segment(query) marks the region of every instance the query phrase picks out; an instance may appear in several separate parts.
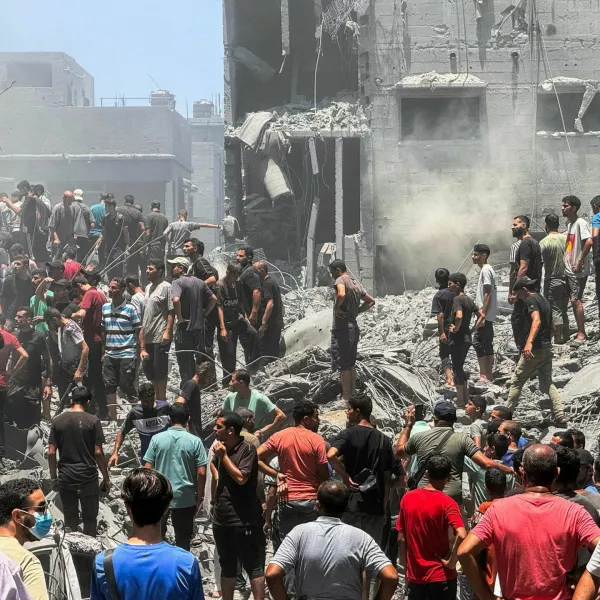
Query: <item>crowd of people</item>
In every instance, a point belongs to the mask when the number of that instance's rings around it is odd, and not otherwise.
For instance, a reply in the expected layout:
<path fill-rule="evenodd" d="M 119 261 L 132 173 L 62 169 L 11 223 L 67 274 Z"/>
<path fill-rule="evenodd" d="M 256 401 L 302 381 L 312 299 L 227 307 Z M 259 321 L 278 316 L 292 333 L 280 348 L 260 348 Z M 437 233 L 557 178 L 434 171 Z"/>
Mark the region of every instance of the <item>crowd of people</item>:
<path fill-rule="evenodd" d="M 480 381 L 493 385 L 494 322 L 498 309 L 496 276 L 488 261 L 491 248 L 478 242 L 472 256 L 481 271 L 474 300 L 465 294 L 466 276 L 439 268 L 435 274 L 440 288 L 433 301 L 446 387 L 456 387 L 457 402 L 442 398 L 433 404 L 431 423 L 424 405 L 408 407 L 398 437 L 393 441 L 374 425 L 372 398 L 357 387 L 355 366 L 360 332 L 356 317 L 376 304 L 339 259 L 329 265 L 335 291 L 331 341 L 332 366 L 339 371 L 347 427 L 327 441 L 319 432 L 319 406 L 308 399 L 297 400 L 288 416 L 252 383 L 256 369 L 278 358 L 283 315 L 282 295 L 265 262 L 255 262 L 252 247 L 240 247 L 223 279 L 203 256 L 203 244 L 189 234 L 198 227 L 183 214 L 170 226 L 157 207 L 144 219 L 129 196 L 119 209 L 109 195 L 90 208 L 71 209 L 82 195 L 77 189 L 49 212 L 48 231 L 53 248 L 37 239 L 44 191 L 35 186 L 7 201 L 7 210 L 25 222 L 21 247 L 11 246 L 0 296 L 0 450 L 4 452 L 4 421 L 25 429 L 49 420 L 48 462 L 50 483 L 59 495 L 66 530 L 97 536 L 100 495 L 111 487 L 111 474 L 133 429 L 139 438 L 138 467 L 127 471 L 120 492 L 131 526 L 128 542 L 98 554 L 89 574 L 92 600 L 203 599 L 205 586 L 195 554 L 194 523 L 201 510 L 209 513 L 215 545 L 213 596 L 230 600 L 247 579 L 253 598 L 327 600 L 393 599 L 402 574 L 408 600 L 595 600 L 600 590 L 600 464 L 586 448 L 585 433 L 568 427 L 558 392 L 552 382 L 552 344 L 568 341 L 565 300 L 570 297 L 579 329 L 574 345 L 585 339 L 581 302 L 591 237 L 600 234 L 600 201 L 593 210 L 599 215 L 591 234 L 577 214 L 580 200 L 569 195 L 562 203 L 569 225 L 567 238 L 559 236 L 554 215 L 546 216 L 548 235 L 539 245 L 530 235 L 527 216 L 516 217 L 509 300 L 514 305 L 513 332 L 519 353 L 506 404 L 489 407 L 482 396 L 470 394 L 464 364 L 471 345 L 477 352 Z M 16 477 L 0 486 L 0 596 L 13 599 L 49 600 L 43 564 L 24 545 L 57 531 L 50 500 L 37 480 Z M 526 437 L 514 414 L 523 385 L 536 374 L 552 401 L 554 420 L 561 426 L 546 445 Z M 203 427 L 201 390 L 216 383 L 215 342 L 228 392 L 209 427 Z M 179 392 L 173 402 L 166 401 L 170 346 L 174 342 L 179 370 Z M 102 420 L 122 421 L 108 458 Z M 466 431 L 455 429 L 458 405 L 471 423 Z M 87 234 L 88 243 L 68 234 L 65 221 Z M 238 368 L 237 339 L 243 348 L 246 367 Z M 182 251 L 165 255 L 167 237 Z M 26 223 L 32 201 L 36 218 L 33 230 Z M 50 254 L 44 259 L 34 252 L 43 245 Z M 60 402 L 52 415 L 53 392 Z M 130 404 L 116 399 L 119 389 Z M 91 260 L 102 248 L 103 258 Z"/>

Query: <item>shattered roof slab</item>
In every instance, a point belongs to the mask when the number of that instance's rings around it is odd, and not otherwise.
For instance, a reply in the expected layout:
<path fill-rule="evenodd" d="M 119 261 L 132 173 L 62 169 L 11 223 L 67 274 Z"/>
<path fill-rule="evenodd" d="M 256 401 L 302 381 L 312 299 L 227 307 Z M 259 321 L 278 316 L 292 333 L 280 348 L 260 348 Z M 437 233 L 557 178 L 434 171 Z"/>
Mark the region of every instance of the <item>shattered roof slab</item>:
<path fill-rule="evenodd" d="M 391 90 L 406 89 L 420 89 L 424 88 L 437 89 L 443 89 L 462 88 L 466 87 L 473 88 L 485 88 L 487 83 L 475 76 L 469 74 L 439 73 L 434 71 L 426 73 L 413 75 L 405 77 L 390 88 Z"/>

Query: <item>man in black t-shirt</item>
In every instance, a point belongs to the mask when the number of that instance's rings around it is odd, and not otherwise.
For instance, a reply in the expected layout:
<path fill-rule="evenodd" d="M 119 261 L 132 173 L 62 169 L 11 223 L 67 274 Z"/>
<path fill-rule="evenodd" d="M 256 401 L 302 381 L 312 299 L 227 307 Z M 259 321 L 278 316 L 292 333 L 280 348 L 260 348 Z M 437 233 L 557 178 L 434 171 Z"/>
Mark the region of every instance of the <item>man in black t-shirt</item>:
<path fill-rule="evenodd" d="M 557 425 L 565 425 L 569 422 L 565 417 L 560 393 L 552 381 L 552 311 L 549 302 L 535 290 L 539 288 L 539 282 L 526 277 L 517 278 L 512 290 L 518 299 L 523 302 L 526 309 L 524 328 L 522 335 L 525 342 L 523 351 L 512 377 L 508 400 L 508 407 L 514 412 L 519 401 L 523 386 L 534 376 L 538 377 L 540 390 L 543 394 L 548 394 L 551 400 L 553 417 Z"/>
<path fill-rule="evenodd" d="M 97 533 L 97 520 L 99 508 L 99 491 L 109 491 L 110 481 L 102 445 L 105 440 L 100 420 L 96 416 L 85 412 L 92 395 L 86 387 L 75 387 L 72 393 L 72 406 L 70 410 L 59 415 L 52 422 L 49 438 L 48 461 L 51 481 L 57 485 L 63 508 L 65 526 L 76 532 L 80 524 L 79 511 L 80 502 L 84 534 L 95 537 Z M 104 478 L 99 487 L 98 476 L 98 468 Z M 57 450 L 59 457 L 57 478 Z"/>
<path fill-rule="evenodd" d="M 109 280 L 123 276 L 126 257 L 125 251 L 129 249 L 130 237 L 125 217 L 116 211 L 116 201 L 112 198 L 107 198 L 104 203 L 106 213 L 102 220 L 102 233 L 97 241 L 98 246 L 103 243 L 106 256 L 106 267 L 111 266 L 108 268 L 107 275 Z"/>
<path fill-rule="evenodd" d="M 214 373 L 212 363 L 206 361 L 197 365 L 195 374 L 191 379 L 184 383 L 176 402 L 187 404 L 190 414 L 189 427 L 189 431 L 198 437 L 202 437 L 201 390 L 206 388 L 213 383 L 212 378 Z"/>
<path fill-rule="evenodd" d="M 215 426 L 216 440 L 213 446 L 215 457 L 211 464 L 211 473 L 217 483 L 213 499 L 213 533 L 220 560 L 223 598 L 233 598 L 238 566 L 239 562 L 250 578 L 254 597 L 264 598 L 264 585 L 265 538 L 263 531 L 262 508 L 257 494 L 258 472 L 258 459 L 256 449 L 241 437 L 243 418 L 234 412 L 224 412 L 218 418 Z"/>
<path fill-rule="evenodd" d="M 202 241 L 192 237 L 184 241 L 183 246 L 183 253 L 188 259 L 190 263 L 187 273 L 203 281 L 214 294 L 215 289 L 215 285 L 219 278 L 218 272 L 203 255 L 205 247 Z M 219 328 L 218 313 L 216 310 L 210 312 L 205 320 L 204 327 L 204 353 L 212 360 L 214 360 L 214 347 L 215 333 Z M 198 361 L 209 360 L 205 357 L 201 356 Z"/>
<path fill-rule="evenodd" d="M 166 216 L 160 212 L 161 204 L 157 201 L 151 201 L 151 212 L 145 217 L 146 229 L 146 236 L 144 240 L 144 244 L 149 244 L 145 252 L 148 259 L 155 258 L 164 262 L 166 238 L 164 236 L 164 232 L 167 228 L 169 224 Z M 144 270 L 143 276 L 146 286 L 148 283 Z"/>
<path fill-rule="evenodd" d="M 16 325 L 19 331 L 17 338 L 28 355 L 28 359 L 25 367 L 9 380 L 7 391 L 7 400 L 6 415 L 8 420 L 12 421 L 21 429 L 28 429 L 34 425 L 39 425 L 41 417 L 41 403 L 44 408 L 43 413 L 45 418 L 50 419 L 50 400 L 52 393 L 51 383 L 52 367 L 49 351 L 44 334 L 34 330 L 32 326 L 33 310 L 26 306 L 18 308 L 16 316 Z"/>
<path fill-rule="evenodd" d="M 256 326 L 257 322 L 261 299 L 261 286 L 259 273 L 253 265 L 253 249 L 249 247 L 243 247 L 238 250 L 236 259 L 242 270 L 239 280 L 242 285 L 243 293 L 243 306 L 245 314 L 252 326 Z"/>
<path fill-rule="evenodd" d="M 259 348 L 258 343 L 258 334 L 254 328 L 244 316 L 242 286 L 239 280 L 241 268 L 237 263 L 230 263 L 227 268 L 226 276 L 218 281 L 215 286 L 215 293 L 217 297 L 217 307 L 219 319 L 219 332 L 218 343 L 221 362 L 224 372 L 223 386 L 227 386 L 232 373 L 236 370 L 236 353 L 238 337 L 244 351 L 247 366 L 253 363 L 258 357 Z M 256 369 L 256 364 L 251 365 Z"/>
<path fill-rule="evenodd" d="M 471 321 L 473 314 L 478 317 L 474 330 L 485 323 L 485 316 L 470 297 L 463 292 L 466 285 L 466 276 L 460 272 L 449 275 L 449 289 L 455 296 L 453 300 L 449 331 L 449 344 L 455 383 L 457 391 L 457 406 L 464 407 L 468 399 L 468 380 L 464 368 L 464 363 L 469 350 L 472 344 L 471 335 Z"/>
<path fill-rule="evenodd" d="M 145 273 L 147 259 L 144 251 L 135 253 L 144 245 L 145 220 L 141 212 L 134 205 L 134 196 L 127 194 L 124 198 L 124 205 L 116 209 L 125 219 L 125 224 L 127 227 L 131 244 L 131 255 L 128 259 L 126 265 L 126 273 L 138 276 L 141 271 L 142 277 Z"/>
<path fill-rule="evenodd" d="M 376 430 L 370 423 L 372 408 L 372 400 L 362 392 L 355 392 L 348 401 L 347 418 L 347 429 L 339 433 L 328 452 L 327 457 L 332 468 L 341 476 L 351 492 L 347 510 L 342 518 L 343 522 L 361 529 L 373 537 L 378 544 L 382 544 L 382 535 L 386 510 L 389 500 L 390 485 L 394 459 L 391 442 L 384 434 Z M 375 480 L 370 486 L 367 477 L 374 474 Z M 359 486 L 368 487 L 362 491 Z M 343 465 L 338 458 L 343 458 Z"/>
<path fill-rule="evenodd" d="M 448 288 L 449 271 L 444 268 L 438 268 L 435 273 L 435 278 L 439 288 L 434 297 L 432 302 L 431 315 L 436 317 L 439 342 L 439 354 L 444 372 L 446 381 L 446 387 L 452 387 L 454 386 L 448 336 L 453 302 L 455 296 Z"/>
<path fill-rule="evenodd" d="M 28 260 L 24 255 L 19 255 L 13 258 L 12 267 L 12 273 L 7 276 L 2 285 L 0 295 L 1 307 L 0 311 L 7 319 L 7 330 L 12 331 L 17 310 L 21 306 L 29 306 L 31 297 L 34 295 L 36 286 L 33 284 L 29 269 Z"/>
<path fill-rule="evenodd" d="M 280 339 L 283 326 L 283 315 L 284 309 L 281 297 L 281 291 L 278 283 L 269 276 L 267 263 L 263 262 L 256 262 L 253 267 L 258 271 L 261 282 L 261 302 L 257 322 L 259 326 L 259 346 L 261 359 L 261 365 L 265 366 L 271 362 L 275 361 L 279 354 Z"/>
<path fill-rule="evenodd" d="M 509 302 L 513 304 L 513 311 L 511 318 L 514 340 L 517 347 L 521 353 L 526 341 L 523 336 L 525 316 L 527 312 L 523 302 L 519 300 L 513 292 L 514 283 L 519 278 L 526 277 L 536 282 L 534 290 L 539 293 L 542 274 L 542 255 L 540 245 L 529 233 L 530 219 L 525 215 L 519 215 L 513 219 L 512 232 L 513 237 L 520 241 L 515 253 L 515 269 L 511 269 L 511 275 L 509 281 Z"/>

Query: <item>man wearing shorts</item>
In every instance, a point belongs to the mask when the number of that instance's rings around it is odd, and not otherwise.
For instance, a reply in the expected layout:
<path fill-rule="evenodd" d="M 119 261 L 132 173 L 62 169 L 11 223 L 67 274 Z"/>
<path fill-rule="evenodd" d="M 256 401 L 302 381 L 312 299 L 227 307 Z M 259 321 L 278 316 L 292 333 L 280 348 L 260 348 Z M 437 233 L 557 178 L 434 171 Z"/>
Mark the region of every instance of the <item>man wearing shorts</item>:
<path fill-rule="evenodd" d="M 330 263 L 329 268 L 335 283 L 335 299 L 331 343 L 332 369 L 341 371 L 342 399 L 348 401 L 355 389 L 356 377 L 355 365 L 360 331 L 357 324 L 357 317 L 359 313 L 364 312 L 374 306 L 375 301 L 360 284 L 350 277 L 345 264 L 342 260 L 336 259 Z"/>
<path fill-rule="evenodd" d="M 565 235 L 558 232 L 559 224 L 559 217 L 554 214 L 550 214 L 545 217 L 545 229 L 548 235 L 540 242 L 544 269 L 544 287 L 543 294 L 550 304 L 552 312 L 552 319 L 554 326 L 554 340 L 558 345 L 568 341 L 567 289 L 566 285 L 564 256 L 567 239 Z"/>
<path fill-rule="evenodd" d="M 157 400 L 166 400 L 166 393 L 168 373 L 168 356 L 173 335 L 174 313 L 171 284 L 164 280 L 164 263 L 157 259 L 150 259 L 147 263 L 146 273 L 150 282 L 146 289 L 146 302 L 139 340 L 140 346 L 140 357 L 142 361 L 145 376 L 154 385 Z"/>
<path fill-rule="evenodd" d="M 481 311 L 485 318 L 481 327 L 477 328 L 473 337 L 473 346 L 477 354 L 480 371 L 480 381 L 490 383 L 493 378 L 494 351 L 493 347 L 494 331 L 493 324 L 497 314 L 497 290 L 495 270 L 487 263 L 491 249 L 485 244 L 477 244 L 473 247 L 472 262 L 481 268 L 477 287 L 475 303 L 477 307 L 481 307 Z"/>
<path fill-rule="evenodd" d="M 571 195 L 562 198 L 562 215 L 567 218 L 567 239 L 564 258 L 567 289 L 577 325 L 578 331 L 574 344 L 579 345 L 586 339 L 584 310 L 582 299 L 588 277 L 591 271 L 591 257 L 590 253 L 593 243 L 591 232 L 588 223 L 577 215 L 581 202 L 578 197 Z"/>
<path fill-rule="evenodd" d="M 111 420 L 117 421 L 116 391 L 118 386 L 125 393 L 130 403 L 136 403 L 137 393 L 135 388 L 137 348 L 141 323 L 139 315 L 134 306 L 126 301 L 124 295 L 126 281 L 122 278 L 113 278 L 109 284 L 109 296 L 111 301 L 104 304 L 102 308 L 102 326 L 104 333 L 104 348 L 103 375 L 107 398 L 108 410 Z"/>

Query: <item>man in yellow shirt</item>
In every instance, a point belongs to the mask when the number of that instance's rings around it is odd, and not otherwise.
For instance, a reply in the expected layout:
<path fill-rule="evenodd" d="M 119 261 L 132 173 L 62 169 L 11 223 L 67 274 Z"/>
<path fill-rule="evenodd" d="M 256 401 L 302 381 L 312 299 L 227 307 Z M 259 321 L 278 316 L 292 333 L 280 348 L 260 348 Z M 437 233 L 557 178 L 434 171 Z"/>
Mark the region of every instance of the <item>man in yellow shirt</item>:
<path fill-rule="evenodd" d="M 48 600 L 48 593 L 42 566 L 38 558 L 22 546 L 26 542 L 35 541 L 42 538 L 49 532 L 52 518 L 48 510 L 45 496 L 37 483 L 31 479 L 22 478 L 11 480 L 0 486 L 0 553 L 3 553 L 19 565 L 22 571 L 24 584 L 33 600 Z"/>

